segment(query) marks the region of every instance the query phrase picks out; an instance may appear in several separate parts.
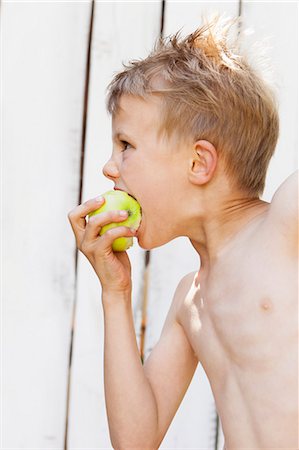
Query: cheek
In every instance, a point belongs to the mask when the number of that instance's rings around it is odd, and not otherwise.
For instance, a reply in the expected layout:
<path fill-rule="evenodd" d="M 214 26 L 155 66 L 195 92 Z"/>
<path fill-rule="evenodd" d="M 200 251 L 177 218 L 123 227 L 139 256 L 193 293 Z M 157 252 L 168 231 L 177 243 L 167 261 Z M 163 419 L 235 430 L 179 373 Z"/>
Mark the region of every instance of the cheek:
<path fill-rule="evenodd" d="M 154 164 L 150 161 L 143 158 L 142 159 L 132 154 L 133 155 L 128 155 L 122 164 L 121 171 L 121 175 L 128 188 L 129 188 L 139 201 L 142 207 L 151 220 L 155 220 L 155 216 L 160 215 L 167 208 L 167 197 L 172 194 L 171 186 L 165 185 L 165 171 L 163 172 L 160 166 Z"/>
<path fill-rule="evenodd" d="M 154 185 L 150 185 L 148 188 L 145 183 L 140 191 L 140 201 L 148 218 L 152 222 L 156 222 L 160 220 L 161 222 L 161 214 L 165 208 L 163 206 L 163 200 L 160 192 L 156 190 Z"/>
<path fill-rule="evenodd" d="M 127 183 L 134 184 L 136 185 L 143 179 L 144 175 L 143 176 L 144 169 L 140 163 L 139 162 L 134 156 L 135 155 L 129 155 L 125 157 L 124 158 L 121 164 L 120 170 L 121 176 L 124 180 Z"/>

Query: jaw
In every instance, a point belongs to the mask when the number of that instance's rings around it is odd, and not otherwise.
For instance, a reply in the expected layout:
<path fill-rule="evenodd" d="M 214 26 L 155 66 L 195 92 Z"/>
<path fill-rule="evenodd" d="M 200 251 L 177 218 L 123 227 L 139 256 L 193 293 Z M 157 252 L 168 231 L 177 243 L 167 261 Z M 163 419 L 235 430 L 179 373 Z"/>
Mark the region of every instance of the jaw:
<path fill-rule="evenodd" d="M 168 238 L 164 233 L 164 236 L 158 234 L 155 230 L 159 229 L 157 225 L 153 224 L 147 226 L 146 217 L 144 214 L 142 217 L 142 221 L 138 229 L 137 235 L 135 236 L 138 240 L 138 245 L 144 250 L 152 250 L 160 247 L 167 244 L 175 238 L 174 236 Z M 160 226 L 161 229 L 161 223 Z"/>

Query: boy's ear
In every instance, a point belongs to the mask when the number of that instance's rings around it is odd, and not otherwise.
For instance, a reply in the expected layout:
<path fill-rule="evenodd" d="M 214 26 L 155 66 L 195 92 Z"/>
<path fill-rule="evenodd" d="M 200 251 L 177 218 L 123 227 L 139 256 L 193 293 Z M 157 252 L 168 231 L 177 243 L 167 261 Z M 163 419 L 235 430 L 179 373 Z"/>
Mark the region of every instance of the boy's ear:
<path fill-rule="evenodd" d="M 202 185 L 210 181 L 213 175 L 216 168 L 218 157 L 217 152 L 215 148 L 210 142 L 203 140 L 199 140 L 195 142 L 193 147 L 194 155 L 190 160 L 189 167 L 189 179 L 193 184 Z"/>

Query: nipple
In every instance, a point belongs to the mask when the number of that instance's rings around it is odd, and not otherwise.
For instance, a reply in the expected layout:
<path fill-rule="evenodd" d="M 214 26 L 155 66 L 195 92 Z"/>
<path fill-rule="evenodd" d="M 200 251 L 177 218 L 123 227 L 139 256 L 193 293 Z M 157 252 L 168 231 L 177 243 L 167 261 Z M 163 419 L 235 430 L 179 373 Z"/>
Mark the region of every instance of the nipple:
<path fill-rule="evenodd" d="M 273 307 L 272 304 L 271 300 L 267 298 L 265 298 L 261 300 L 260 305 L 262 310 L 266 312 L 267 312 L 271 311 Z"/>

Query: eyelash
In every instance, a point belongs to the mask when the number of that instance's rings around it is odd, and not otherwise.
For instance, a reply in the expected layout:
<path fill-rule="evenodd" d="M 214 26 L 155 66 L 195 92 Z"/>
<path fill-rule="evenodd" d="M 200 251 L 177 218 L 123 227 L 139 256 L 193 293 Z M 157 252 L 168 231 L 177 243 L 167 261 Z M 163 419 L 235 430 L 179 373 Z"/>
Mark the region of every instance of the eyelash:
<path fill-rule="evenodd" d="M 119 142 L 121 142 L 123 149 L 123 151 L 125 151 L 128 149 L 124 147 L 128 146 L 131 146 L 131 144 L 130 144 L 126 141 L 122 140 Z"/>

